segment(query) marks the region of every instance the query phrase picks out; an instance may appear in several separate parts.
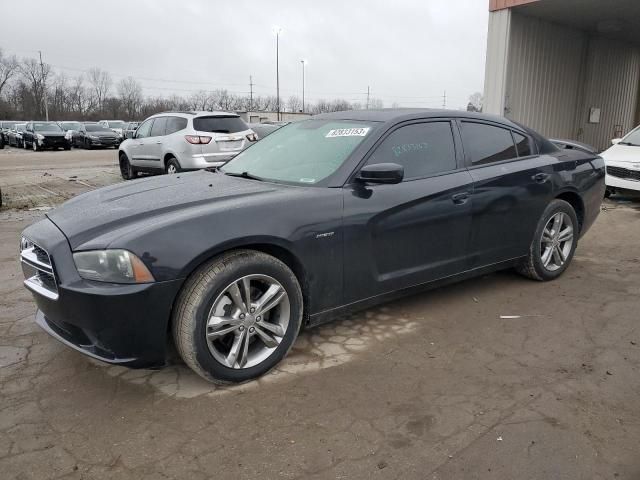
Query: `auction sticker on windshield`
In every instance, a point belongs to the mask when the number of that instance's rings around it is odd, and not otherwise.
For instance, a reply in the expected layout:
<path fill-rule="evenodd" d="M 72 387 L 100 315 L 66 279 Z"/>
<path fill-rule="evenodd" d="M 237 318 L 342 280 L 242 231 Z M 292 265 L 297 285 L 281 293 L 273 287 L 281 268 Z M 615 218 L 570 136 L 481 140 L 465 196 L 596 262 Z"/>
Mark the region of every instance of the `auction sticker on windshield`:
<path fill-rule="evenodd" d="M 343 137 L 356 136 L 360 136 L 364 137 L 370 129 L 369 127 L 365 127 L 361 128 L 354 128 L 334 129 L 330 130 L 325 136 L 325 138 Z"/>

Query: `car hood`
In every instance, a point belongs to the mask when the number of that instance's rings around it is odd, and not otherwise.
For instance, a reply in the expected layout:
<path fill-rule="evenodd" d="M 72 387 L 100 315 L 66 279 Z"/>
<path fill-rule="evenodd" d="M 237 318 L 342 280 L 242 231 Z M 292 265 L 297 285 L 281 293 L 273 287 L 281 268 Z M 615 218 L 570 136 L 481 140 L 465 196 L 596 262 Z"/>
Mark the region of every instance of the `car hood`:
<path fill-rule="evenodd" d="M 607 150 L 601 153 L 601 155 L 606 161 L 625 162 L 633 162 L 640 163 L 640 147 L 635 146 L 623 145 L 618 144 L 611 147 Z"/>
<path fill-rule="evenodd" d="M 87 132 L 88 137 L 89 136 L 93 136 L 101 138 L 114 138 L 118 135 L 114 132 Z"/>
<path fill-rule="evenodd" d="M 64 137 L 66 134 L 66 132 L 36 132 L 36 134 L 39 134 L 49 138 L 57 138 Z"/>
<path fill-rule="evenodd" d="M 158 176 L 117 184 L 80 195 L 47 213 L 47 217 L 66 235 L 72 249 L 83 245 L 83 249 L 107 247 L 91 241 L 105 234 L 111 238 L 117 235 L 117 230 L 128 233 L 132 228 L 141 228 L 145 225 L 166 221 L 177 216 L 196 214 L 203 208 L 208 212 L 213 208 L 237 208 L 242 205 L 249 205 L 252 199 L 263 202 L 264 195 L 273 195 L 290 187 L 203 171 Z"/>

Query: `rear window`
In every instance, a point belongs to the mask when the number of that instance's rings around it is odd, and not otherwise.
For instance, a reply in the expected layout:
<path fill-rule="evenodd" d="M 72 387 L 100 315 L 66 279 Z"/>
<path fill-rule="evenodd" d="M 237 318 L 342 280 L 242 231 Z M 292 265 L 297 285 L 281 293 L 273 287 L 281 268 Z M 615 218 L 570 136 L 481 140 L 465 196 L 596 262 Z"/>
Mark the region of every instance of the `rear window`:
<path fill-rule="evenodd" d="M 244 121 L 238 116 L 213 116 L 209 117 L 198 117 L 193 119 L 193 125 L 195 130 L 204 132 L 219 133 L 234 133 L 248 130 L 248 127 Z"/>

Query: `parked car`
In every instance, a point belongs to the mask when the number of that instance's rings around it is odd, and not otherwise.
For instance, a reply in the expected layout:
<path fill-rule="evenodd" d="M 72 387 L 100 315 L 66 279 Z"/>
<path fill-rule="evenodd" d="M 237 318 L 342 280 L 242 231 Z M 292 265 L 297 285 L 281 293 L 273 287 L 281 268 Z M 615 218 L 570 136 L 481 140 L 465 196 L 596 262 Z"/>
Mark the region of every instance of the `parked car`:
<path fill-rule="evenodd" d="M 640 191 L 640 125 L 626 135 L 623 139 L 612 139 L 612 146 L 601 154 L 605 161 L 606 165 L 606 195 L 608 196 L 619 191 L 629 190 L 632 191 Z"/>
<path fill-rule="evenodd" d="M 8 132 L 16 125 L 14 124 L 20 123 L 17 121 L 1 121 L 0 124 L 0 135 L 3 139 L 4 144 L 8 144 Z"/>
<path fill-rule="evenodd" d="M 73 137 L 79 130 L 81 126 L 81 122 L 73 121 L 66 121 L 62 122 L 58 122 L 60 126 L 65 132 L 65 137 L 73 147 Z"/>
<path fill-rule="evenodd" d="M 121 120 L 102 120 L 97 123 L 107 128 L 111 129 L 118 134 L 120 141 L 124 140 L 124 130 L 126 126 L 125 122 Z"/>
<path fill-rule="evenodd" d="M 133 138 L 134 135 L 140 123 L 138 122 L 130 122 L 126 124 L 126 125 L 123 132 L 123 139 L 132 138 Z"/>
<path fill-rule="evenodd" d="M 120 144 L 120 139 L 117 133 L 99 123 L 91 123 L 87 122 L 80 125 L 79 130 L 73 134 L 73 146 L 89 149 L 103 147 L 110 147 L 117 148 Z"/>
<path fill-rule="evenodd" d="M 604 160 L 580 151 L 562 151 L 536 133 L 501 117 L 447 110 L 364 110 L 320 115 L 284 127 L 256 143 L 218 170 L 154 177 L 102 188 L 73 198 L 24 231 L 20 247 L 26 287 L 32 291 L 38 307 L 36 322 L 56 339 L 94 358 L 130 367 L 160 367 L 167 363 L 168 335 L 172 335 L 181 357 L 196 373 L 215 382 L 241 382 L 260 376 L 278 364 L 291 348 L 302 325 L 312 326 L 399 296 L 512 266 L 526 276 L 539 281 L 555 280 L 570 266 L 579 238 L 587 232 L 598 215 L 604 189 Z"/>
<path fill-rule="evenodd" d="M 26 123 L 18 123 L 9 131 L 8 136 L 8 142 L 7 142 L 9 146 L 14 146 L 18 148 L 23 148 L 23 134 L 26 128 Z"/>
<path fill-rule="evenodd" d="M 138 172 L 163 172 L 171 174 L 183 171 L 219 167 L 257 140 L 257 136 L 238 115 L 224 112 L 165 112 L 146 119 L 137 129 L 134 138 L 125 140 L 120 146 L 119 159 L 120 168 L 123 178 L 128 179 L 136 178 Z"/>
<path fill-rule="evenodd" d="M 277 130 L 281 126 L 261 123 L 249 123 L 248 126 L 255 132 L 259 139 L 265 138 L 267 136 Z"/>
<path fill-rule="evenodd" d="M 63 148 L 68 151 L 71 147 L 69 142 L 65 137 L 65 133 L 59 125 L 55 122 L 28 122 L 22 135 L 23 148 L 31 148 L 35 151 L 51 148 L 52 149 Z"/>
<path fill-rule="evenodd" d="M 559 148 L 565 150 L 579 150 L 588 153 L 593 154 L 597 154 L 598 152 L 596 148 L 590 145 L 577 141 L 573 140 L 561 139 L 551 139 L 550 141 L 555 144 Z"/>

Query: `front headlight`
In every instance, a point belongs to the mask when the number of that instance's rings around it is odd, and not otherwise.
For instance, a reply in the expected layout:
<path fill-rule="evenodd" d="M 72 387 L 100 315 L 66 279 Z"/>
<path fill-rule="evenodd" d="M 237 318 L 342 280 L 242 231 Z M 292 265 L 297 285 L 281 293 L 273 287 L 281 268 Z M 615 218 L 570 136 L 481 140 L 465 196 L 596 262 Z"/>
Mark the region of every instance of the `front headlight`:
<path fill-rule="evenodd" d="M 154 278 L 145 265 L 137 256 L 126 250 L 115 249 L 108 250 L 77 252 L 72 255 L 79 274 L 84 279 L 104 282 L 133 284 L 134 283 L 144 283 L 155 282 Z"/>
<path fill-rule="evenodd" d="M 45 137 L 41 134 L 38 134 L 36 135 L 37 139 L 42 140 L 44 140 Z"/>
<path fill-rule="evenodd" d="M 87 136 L 92 140 L 98 140 L 99 138 L 99 137 L 91 135 Z"/>

